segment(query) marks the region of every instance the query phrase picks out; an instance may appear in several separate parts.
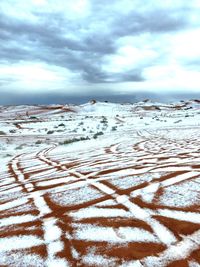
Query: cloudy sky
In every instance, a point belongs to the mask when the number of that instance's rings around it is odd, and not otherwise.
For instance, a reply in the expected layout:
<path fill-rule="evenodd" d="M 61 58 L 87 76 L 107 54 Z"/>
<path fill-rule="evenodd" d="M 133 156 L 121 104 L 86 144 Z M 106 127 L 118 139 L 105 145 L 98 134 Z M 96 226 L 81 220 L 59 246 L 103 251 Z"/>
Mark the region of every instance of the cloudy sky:
<path fill-rule="evenodd" d="M 55 0 L 0 0 L 0 80 L 1 102 L 7 103 L 12 102 L 14 98 L 24 100 L 36 96 L 64 96 L 77 97 L 117 95 L 130 95 L 136 92 L 170 92 L 200 92 L 200 0 L 167 0 L 163 1 L 149 0 Z"/>

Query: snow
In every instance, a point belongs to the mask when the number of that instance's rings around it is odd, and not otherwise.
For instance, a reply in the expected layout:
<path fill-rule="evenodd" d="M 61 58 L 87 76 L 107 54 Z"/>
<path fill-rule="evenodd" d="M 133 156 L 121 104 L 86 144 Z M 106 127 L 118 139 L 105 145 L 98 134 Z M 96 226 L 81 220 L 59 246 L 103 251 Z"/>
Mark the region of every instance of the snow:
<path fill-rule="evenodd" d="M 32 215 L 23 215 L 21 216 L 12 216 L 5 218 L 1 219 L 0 223 L 0 227 L 11 225 L 20 224 L 20 223 L 24 223 L 36 220 L 38 218 Z"/>
<path fill-rule="evenodd" d="M 200 222 L 200 214 L 196 212 L 187 212 L 172 210 L 162 209 L 158 209 L 157 213 L 162 216 L 176 219 L 178 220 L 190 222 L 199 224 Z"/>
<path fill-rule="evenodd" d="M 200 200 L 200 198 L 198 188 L 198 183 L 194 182 L 197 180 L 195 179 L 192 181 L 186 181 L 181 183 L 181 192 L 180 189 L 180 185 L 176 184 L 168 187 L 164 189 L 162 196 L 158 200 L 160 204 L 164 204 L 164 203 L 170 206 L 177 207 L 189 207 L 194 204 L 198 204 Z M 171 196 L 176 195 L 176 198 L 175 198 Z"/>
<path fill-rule="evenodd" d="M 25 198 L 21 198 L 23 199 L 19 199 L 11 201 L 8 202 L 0 205 L 0 211 L 1 211 L 9 209 L 20 206 L 26 203 L 27 203 L 27 199 Z"/>
<path fill-rule="evenodd" d="M 1 252 L 14 250 L 18 250 L 26 248 L 31 248 L 31 247 L 43 244 L 43 240 L 35 236 L 31 235 L 20 235 L 17 237 L 2 238 L 0 241 L 0 244 Z"/>
<path fill-rule="evenodd" d="M 52 241 L 54 241 L 60 238 L 60 237 L 62 233 L 60 229 L 56 225 L 56 220 L 54 219 L 48 219 L 43 222 L 44 230 L 45 228 L 44 237 L 46 242 L 48 243 Z"/>
<path fill-rule="evenodd" d="M 157 257 L 148 257 L 141 262 L 145 264 L 148 266 L 156 267 L 157 266 L 166 266 L 170 264 L 172 262 L 176 260 L 179 260 L 187 258 L 190 254 L 193 251 L 199 248 L 200 242 L 200 230 L 198 230 L 188 237 L 186 235 L 183 239 L 183 240 L 174 245 L 171 246 Z"/>
<path fill-rule="evenodd" d="M 113 217 L 130 217 L 131 215 L 130 213 L 122 209 L 115 209 L 103 208 L 89 207 L 91 208 L 87 208 L 79 210 L 74 212 L 70 212 L 69 215 L 73 217 L 76 220 L 88 218 L 103 217 L 108 217 L 108 216 L 112 218 Z"/>
<path fill-rule="evenodd" d="M 39 256 L 35 254 L 29 254 L 24 257 L 24 252 L 20 253 L 21 252 L 9 253 L 2 252 L 1 254 L 0 252 L 0 264 L 3 266 L 10 266 L 14 267 L 27 266 L 33 265 L 31 266 L 43 267 L 45 264 L 44 260 Z"/>
<path fill-rule="evenodd" d="M 137 228 L 125 227 L 119 227 L 117 231 L 114 231 L 112 227 L 104 227 L 96 226 L 94 227 L 93 225 L 87 224 L 82 225 L 74 224 L 75 232 L 75 237 L 80 240 L 84 240 L 101 242 L 102 241 L 118 243 L 135 242 L 153 242 L 157 243 L 158 242 L 155 236 L 151 233 L 145 230 Z"/>
<path fill-rule="evenodd" d="M 71 266 L 66 260 L 62 259 L 51 259 L 47 261 L 46 262 L 46 266 L 49 267 L 56 267 L 54 266 L 59 267 L 69 267 Z"/>
<path fill-rule="evenodd" d="M 189 267 L 199 267 L 200 265 L 200 264 L 194 261 L 189 261 Z"/>
<path fill-rule="evenodd" d="M 4 235 L 0 242 L 0 265 L 17 266 L 29 266 L 30 262 L 35 266 L 71 266 L 76 263 L 88 266 L 131 266 L 139 267 L 166 266 L 176 261 L 185 259 L 190 267 L 200 266 L 192 252 L 200 249 L 200 234 L 198 226 L 200 222 L 199 206 L 200 200 L 199 194 L 200 174 L 199 156 L 200 124 L 200 104 L 194 101 L 165 104 L 146 101 L 133 104 L 120 104 L 97 102 L 91 102 L 80 106 L 68 105 L 1 107 L 0 112 L 0 125 L 2 133 L 0 137 L 0 160 L 1 164 L 0 175 L 0 233 Z M 134 250 L 128 251 L 129 245 L 142 248 L 137 255 Z M 46 250 L 46 256 L 36 252 Z M 144 249 L 151 245 L 149 252 Z M 64 253 L 67 245 L 68 253 Z"/>
<path fill-rule="evenodd" d="M 104 266 L 113 266 L 115 262 L 115 259 L 114 259 L 100 255 L 97 255 L 93 253 L 88 253 L 87 255 L 83 257 L 83 263 L 87 266 L 98 266 L 96 267 L 101 266 L 99 267 Z"/>

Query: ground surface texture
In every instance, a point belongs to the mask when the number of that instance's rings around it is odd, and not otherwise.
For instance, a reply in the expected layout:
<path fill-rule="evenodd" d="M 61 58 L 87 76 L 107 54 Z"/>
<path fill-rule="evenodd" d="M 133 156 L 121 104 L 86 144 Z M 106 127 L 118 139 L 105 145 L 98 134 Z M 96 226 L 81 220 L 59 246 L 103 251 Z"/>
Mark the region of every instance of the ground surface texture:
<path fill-rule="evenodd" d="M 93 102 L 80 106 L 70 105 L 1 107 L 0 112 L 0 161 L 1 165 L 0 176 L 0 266 L 128 266 L 132 267 L 183 266 L 196 267 L 200 266 L 200 130 L 200 105 L 198 100 L 172 104 L 153 103 L 149 101 L 125 105 Z"/>

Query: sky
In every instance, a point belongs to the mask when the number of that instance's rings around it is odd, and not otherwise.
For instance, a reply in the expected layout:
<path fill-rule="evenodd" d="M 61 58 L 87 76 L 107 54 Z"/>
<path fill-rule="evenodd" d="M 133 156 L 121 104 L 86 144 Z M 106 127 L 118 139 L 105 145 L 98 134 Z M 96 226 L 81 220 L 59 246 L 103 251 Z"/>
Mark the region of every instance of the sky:
<path fill-rule="evenodd" d="M 90 98 L 101 97 L 108 98 L 133 95 L 144 92 L 148 94 L 185 93 L 200 93 L 200 0 L 167 0 L 163 1 L 149 0 L 56 0 L 0 0 L 0 104 L 32 102 L 51 101 L 57 101 L 62 100 L 66 97 L 73 98 Z"/>

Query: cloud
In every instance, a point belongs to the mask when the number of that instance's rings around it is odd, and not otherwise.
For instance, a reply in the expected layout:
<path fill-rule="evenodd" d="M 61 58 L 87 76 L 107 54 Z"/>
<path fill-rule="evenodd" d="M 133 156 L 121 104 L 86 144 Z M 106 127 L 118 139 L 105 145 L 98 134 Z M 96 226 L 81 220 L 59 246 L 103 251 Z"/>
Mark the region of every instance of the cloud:
<path fill-rule="evenodd" d="M 81 93 L 85 90 L 98 92 L 106 88 L 111 93 L 118 92 L 127 86 L 132 90 L 149 87 L 153 91 L 152 81 L 160 83 L 160 73 L 166 72 L 163 76 L 166 82 L 170 80 L 170 73 L 166 67 L 171 65 L 177 74 L 181 68 L 184 74 L 190 73 L 188 77 L 192 78 L 191 71 L 188 66 L 200 60 L 200 56 L 198 51 L 199 43 L 197 36 L 199 31 L 200 25 L 198 17 L 200 6 L 197 0 L 169 0 L 156 2 L 147 0 L 142 1 L 136 0 L 117 0 L 113 1 L 81 0 L 66 1 L 62 0 L 34 0 L 30 1 L 2 0 L 0 6 L 0 85 L 5 87 L 9 90 L 24 91 L 62 91 Z M 199 80 L 195 78 L 196 84 L 191 85 L 196 88 L 199 84 Z M 174 81 L 180 78 L 174 77 Z M 172 86 L 171 82 L 167 86 Z M 34 72 L 35 76 L 30 74 Z M 190 44 L 187 39 L 191 40 Z"/>

